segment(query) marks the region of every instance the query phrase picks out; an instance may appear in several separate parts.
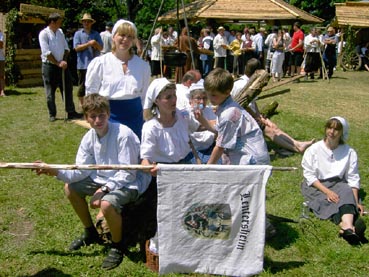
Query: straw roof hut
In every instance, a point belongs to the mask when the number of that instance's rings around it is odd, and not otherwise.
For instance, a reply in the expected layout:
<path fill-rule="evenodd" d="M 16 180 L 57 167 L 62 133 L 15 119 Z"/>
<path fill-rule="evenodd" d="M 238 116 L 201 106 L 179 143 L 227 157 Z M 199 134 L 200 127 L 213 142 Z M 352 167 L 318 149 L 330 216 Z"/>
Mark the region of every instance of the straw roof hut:
<path fill-rule="evenodd" d="M 369 2 L 348 2 L 344 3 L 335 3 L 336 9 L 336 21 L 339 26 L 347 26 L 349 25 L 356 28 L 369 28 Z"/>
<path fill-rule="evenodd" d="M 268 24 L 289 24 L 297 20 L 301 21 L 303 23 L 322 23 L 323 19 L 312 15 L 296 7 L 289 4 L 282 0 L 196 0 L 189 4 L 185 5 L 185 9 L 180 3 L 178 12 L 180 21 L 184 18 L 184 12 L 188 22 L 194 22 L 204 20 L 212 20 L 218 23 L 238 23 L 252 21 L 264 21 Z M 174 23 L 177 19 L 177 9 L 168 12 L 159 17 L 158 21 L 164 23 Z"/>

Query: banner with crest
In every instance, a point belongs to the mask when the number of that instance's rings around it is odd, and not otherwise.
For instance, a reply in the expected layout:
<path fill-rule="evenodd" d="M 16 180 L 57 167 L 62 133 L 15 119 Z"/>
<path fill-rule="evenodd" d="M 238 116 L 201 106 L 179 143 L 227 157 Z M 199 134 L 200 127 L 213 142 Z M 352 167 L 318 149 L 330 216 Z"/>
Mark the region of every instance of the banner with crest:
<path fill-rule="evenodd" d="M 262 272 L 265 238 L 265 185 L 272 171 L 272 166 L 236 166 L 214 165 L 171 165 L 159 164 L 158 179 L 158 222 L 159 274 L 176 273 L 188 273 L 192 272 L 233 276 L 250 276 Z"/>

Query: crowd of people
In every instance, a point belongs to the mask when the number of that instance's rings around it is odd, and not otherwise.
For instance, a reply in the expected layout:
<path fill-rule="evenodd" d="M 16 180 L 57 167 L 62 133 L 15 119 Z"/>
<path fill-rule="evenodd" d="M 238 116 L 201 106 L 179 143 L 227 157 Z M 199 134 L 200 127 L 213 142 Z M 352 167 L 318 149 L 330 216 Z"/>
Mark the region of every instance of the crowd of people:
<path fill-rule="evenodd" d="M 209 56 L 200 58 L 203 70 L 192 69 L 193 60 L 190 54 L 184 66 L 176 71 L 176 76 L 181 78 L 181 82 L 174 82 L 165 77 L 158 76 L 162 69 L 160 44 L 167 40 L 177 41 L 172 32 L 157 28 L 151 40 L 152 48 L 151 64 L 138 56 L 134 49 L 138 38 L 137 29 L 133 22 L 121 19 L 114 24 L 106 24 L 108 34 L 102 36 L 91 28 L 95 21 L 88 13 L 81 17 L 82 29 L 75 33 L 73 46 L 77 53 L 77 65 L 79 77 L 78 95 L 84 116 L 91 128 L 82 139 L 76 157 L 76 164 L 119 164 L 124 165 L 139 164 L 150 167 L 146 171 L 128 170 L 58 170 L 47 168 L 37 169 L 35 173 L 55 176 L 65 183 L 65 192 L 84 228 L 83 235 L 73 241 L 69 249 L 74 251 L 88 245 L 101 242 L 88 209 L 86 197 L 91 196 L 90 207 L 99 209 L 107 221 L 112 235 L 111 248 L 102 265 L 103 269 L 111 269 L 120 265 L 127 250 L 122 232 L 124 225 L 120 213 L 123 205 L 137 200 L 147 188 L 157 173 L 156 163 L 187 164 L 194 163 L 240 165 L 267 165 L 271 163 L 265 136 L 281 146 L 297 153 L 304 153 L 302 164 L 304 171 L 303 195 L 309 202 L 309 206 L 319 218 L 330 219 L 341 227 L 340 235 L 351 244 L 356 245 L 367 242 L 364 234 L 365 226 L 359 216 L 364 210 L 359 198 L 360 178 L 358 173 L 356 152 L 346 144 L 348 132 L 348 124 L 342 117 L 331 117 L 325 127 L 325 138 L 321 141 L 298 141 L 279 129 L 277 125 L 259 113 L 255 101 L 245 110 L 231 97 L 244 86 L 255 71 L 268 65 L 274 80 L 279 81 L 287 71 L 283 66 L 286 52 L 290 53 L 291 66 L 290 75 L 299 74 L 303 63 L 310 77 L 321 66 L 314 63 L 322 61 L 315 55 L 322 45 L 326 45 L 322 60 L 330 59 L 337 41 L 331 26 L 322 40 L 318 39 L 316 29 L 312 28 L 309 35 L 305 38 L 298 22 L 294 24 L 294 32 L 291 39 L 286 31 L 275 26 L 268 40 L 268 51 L 264 44 L 265 29 L 245 28 L 244 33 L 227 34 L 225 27 L 217 27 L 217 35 L 213 35 L 212 29 L 207 28 L 202 31 L 201 42 L 191 38 L 187 28 L 182 29 L 177 46 L 185 52 Z M 70 49 L 60 28 L 62 21 L 60 14 L 50 14 L 48 26 L 39 34 L 42 56 L 42 69 L 50 121 L 55 121 L 56 112 L 55 99 L 56 88 L 60 87 L 65 99 L 69 119 L 82 117 L 75 110 L 72 94 L 72 83 L 67 57 Z M 328 62 L 328 75 L 333 73 L 334 62 Z M 241 76 L 240 80 L 236 80 L 234 75 Z M 231 59 L 232 67 L 226 65 Z"/>

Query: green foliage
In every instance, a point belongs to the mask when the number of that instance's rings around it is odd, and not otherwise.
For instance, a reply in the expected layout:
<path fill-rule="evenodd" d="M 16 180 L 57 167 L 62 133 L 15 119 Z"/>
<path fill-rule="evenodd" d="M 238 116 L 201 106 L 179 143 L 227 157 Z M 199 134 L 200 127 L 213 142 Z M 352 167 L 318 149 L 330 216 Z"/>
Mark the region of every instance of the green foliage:
<path fill-rule="evenodd" d="M 300 8 L 301 9 L 315 16 L 317 16 L 323 19 L 325 19 L 326 23 L 328 23 L 334 18 L 335 14 L 335 8 L 334 3 L 340 3 L 347 2 L 344 0 L 295 0 L 291 0 L 289 1 L 285 1 L 290 4 Z"/>
<path fill-rule="evenodd" d="M 5 53 L 6 51 L 5 72 L 6 78 L 8 85 L 15 85 L 20 77 L 20 73 L 19 70 L 15 64 L 16 48 L 16 38 L 15 27 L 18 20 L 18 12 L 16 8 L 10 10 L 6 18 L 6 46 Z"/>
<path fill-rule="evenodd" d="M 159 11 L 160 5 L 162 0 L 153 1 L 149 0 L 142 0 L 143 4 L 142 8 L 138 12 L 135 21 L 135 23 L 138 29 L 139 36 L 146 39 L 149 37 L 150 31 L 157 15 Z M 176 8 L 176 0 L 166 1 L 164 0 L 163 6 L 159 16 L 172 9 Z M 161 25 L 157 22 L 157 26 Z M 185 3 L 189 3 L 186 0 Z"/>

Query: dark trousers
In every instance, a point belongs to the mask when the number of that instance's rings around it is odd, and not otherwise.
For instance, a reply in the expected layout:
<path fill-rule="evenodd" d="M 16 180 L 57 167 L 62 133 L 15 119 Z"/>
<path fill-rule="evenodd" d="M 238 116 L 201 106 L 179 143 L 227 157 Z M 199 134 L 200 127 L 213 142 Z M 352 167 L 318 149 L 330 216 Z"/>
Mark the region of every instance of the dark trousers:
<path fill-rule="evenodd" d="M 55 117 L 57 112 L 55 101 L 55 93 L 57 88 L 59 88 L 63 98 L 63 90 L 65 89 L 65 98 L 64 100 L 66 112 L 71 113 L 75 112 L 75 108 L 73 100 L 73 89 L 72 80 L 70 72 L 68 68 L 64 71 L 65 87 L 63 87 L 62 74 L 62 69 L 55 65 L 50 63 L 42 63 L 42 74 L 43 78 L 46 97 L 47 104 L 49 115 Z"/>
<path fill-rule="evenodd" d="M 215 63 L 214 67 L 217 68 L 221 68 L 225 69 L 225 59 L 227 58 L 223 57 L 215 57 Z"/>
<path fill-rule="evenodd" d="M 324 53 L 323 56 L 323 60 L 325 64 L 325 66 L 328 72 L 328 77 L 331 78 L 333 74 L 334 70 L 335 65 L 336 67 L 337 59 L 335 54 L 328 53 Z"/>
<path fill-rule="evenodd" d="M 78 89 L 77 96 L 80 97 L 84 97 L 85 95 L 85 86 L 86 74 L 87 70 L 85 69 L 78 69 Z"/>

